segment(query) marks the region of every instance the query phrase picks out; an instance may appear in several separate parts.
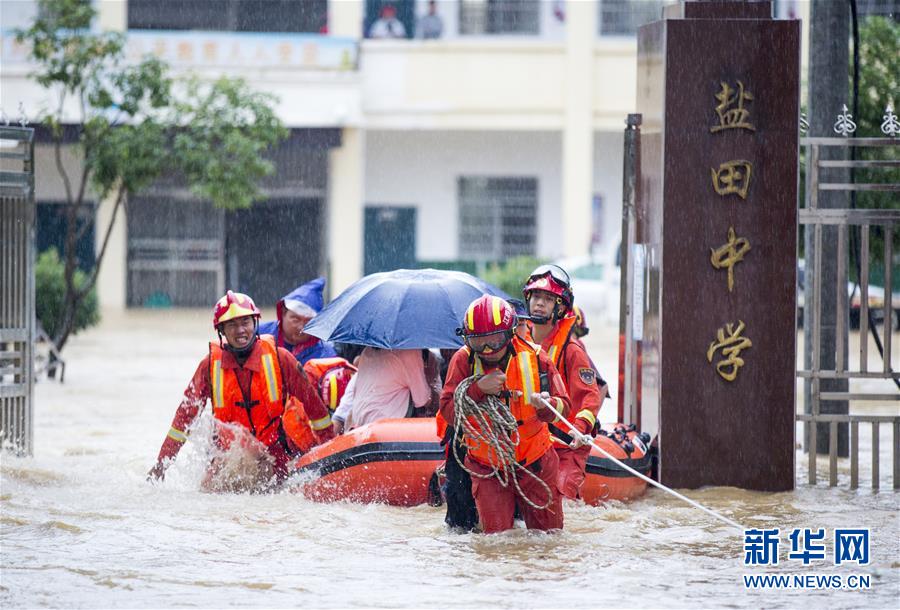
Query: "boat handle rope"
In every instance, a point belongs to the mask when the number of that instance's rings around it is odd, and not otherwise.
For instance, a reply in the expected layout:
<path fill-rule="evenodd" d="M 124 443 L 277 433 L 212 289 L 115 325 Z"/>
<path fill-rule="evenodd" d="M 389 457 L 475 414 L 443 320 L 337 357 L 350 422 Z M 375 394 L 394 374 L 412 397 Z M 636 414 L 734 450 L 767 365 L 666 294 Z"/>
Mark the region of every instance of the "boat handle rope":
<path fill-rule="evenodd" d="M 573 438 L 579 439 L 585 444 L 590 444 L 608 458 L 622 468 L 650 484 L 703 511 L 721 521 L 744 532 L 746 528 L 734 521 L 669 488 L 632 468 L 613 456 L 600 446 L 589 436 L 583 434 L 545 399 L 541 397 L 542 404 L 556 415 L 558 419 L 568 427 Z"/>

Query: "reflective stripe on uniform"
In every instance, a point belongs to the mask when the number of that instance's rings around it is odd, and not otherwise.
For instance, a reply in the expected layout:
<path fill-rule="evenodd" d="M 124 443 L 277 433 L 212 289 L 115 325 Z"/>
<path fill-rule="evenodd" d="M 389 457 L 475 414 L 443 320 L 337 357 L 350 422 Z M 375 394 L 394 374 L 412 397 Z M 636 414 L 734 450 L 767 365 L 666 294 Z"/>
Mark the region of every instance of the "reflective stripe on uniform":
<path fill-rule="evenodd" d="M 187 435 L 183 431 L 179 430 L 174 427 L 171 427 L 167 435 L 170 438 L 180 443 L 184 443 L 187 439 Z"/>
<path fill-rule="evenodd" d="M 518 353 L 519 366 L 522 377 L 523 390 L 524 394 L 524 400 L 528 403 L 537 386 L 531 365 L 530 358 L 531 354 L 523 350 Z"/>
<path fill-rule="evenodd" d="M 319 431 L 323 430 L 327 428 L 332 424 L 331 417 L 327 415 L 320 419 L 310 421 L 310 424 L 314 431 Z"/>
<path fill-rule="evenodd" d="M 275 370 L 274 372 L 273 358 L 271 354 L 263 354 L 261 360 L 263 365 L 263 369 L 270 402 L 275 402 L 279 400 L 278 384 L 276 383 Z"/>
<path fill-rule="evenodd" d="M 338 406 L 338 398 L 337 394 L 338 390 L 337 383 L 337 379 L 333 374 L 329 379 L 329 405 L 332 410 Z"/>
<path fill-rule="evenodd" d="M 581 418 L 589 422 L 592 428 L 594 426 L 597 420 L 595 415 L 589 409 L 584 409 L 577 413 L 576 418 L 580 417 Z"/>
<path fill-rule="evenodd" d="M 223 407 L 223 379 L 221 361 L 222 360 L 216 359 L 213 364 L 212 377 L 212 397 L 214 409 L 219 409 Z"/>
<path fill-rule="evenodd" d="M 558 350 L 556 345 L 552 345 L 549 350 L 548 355 L 551 360 L 556 364 L 556 354 Z"/>
<path fill-rule="evenodd" d="M 560 422 L 565 416 L 565 404 L 560 397 L 554 397 L 556 403 L 555 408 L 559 415 L 556 415 L 552 423 Z"/>

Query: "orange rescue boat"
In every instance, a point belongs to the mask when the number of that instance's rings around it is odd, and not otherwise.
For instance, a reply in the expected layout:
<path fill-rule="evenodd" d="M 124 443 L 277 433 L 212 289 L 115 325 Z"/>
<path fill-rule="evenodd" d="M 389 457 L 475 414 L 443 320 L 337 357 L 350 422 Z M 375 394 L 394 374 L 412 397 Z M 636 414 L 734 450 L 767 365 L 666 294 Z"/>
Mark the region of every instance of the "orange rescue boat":
<path fill-rule="evenodd" d="M 363 503 L 383 503 L 399 506 L 412 506 L 429 502 L 429 487 L 436 470 L 446 458 L 435 432 L 434 418 L 384 419 L 361 427 L 314 448 L 294 461 L 291 466 L 295 474 L 294 489 L 317 501 L 348 500 Z M 586 466 L 586 478 L 581 494 L 586 504 L 597 505 L 608 500 L 631 500 L 643 494 L 647 484 L 599 452 L 593 447 Z M 649 475 L 651 462 L 644 443 L 637 433 L 618 426 L 618 440 L 600 434 L 594 440 L 612 455 L 638 472 Z"/>

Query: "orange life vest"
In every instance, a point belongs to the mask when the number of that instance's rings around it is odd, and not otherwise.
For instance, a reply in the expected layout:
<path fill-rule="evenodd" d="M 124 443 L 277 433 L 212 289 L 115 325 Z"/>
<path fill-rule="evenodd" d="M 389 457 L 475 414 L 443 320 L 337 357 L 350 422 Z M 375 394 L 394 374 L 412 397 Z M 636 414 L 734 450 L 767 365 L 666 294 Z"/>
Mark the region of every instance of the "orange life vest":
<path fill-rule="evenodd" d="M 213 412 L 216 419 L 228 423 L 237 423 L 249 429 L 255 437 L 268 446 L 272 445 L 278 440 L 279 422 L 285 406 L 282 374 L 274 341 L 268 336 L 261 336 L 257 342 L 261 351 L 260 359 L 261 373 L 252 373 L 249 394 L 245 400 L 250 403 L 248 409 L 234 369 L 222 369 L 223 350 L 218 343 L 210 342 L 210 377 Z"/>
<path fill-rule="evenodd" d="M 547 350 L 548 355 L 562 375 L 563 382 L 569 392 L 567 373 L 560 364 L 565 350 L 569 342 L 579 340 L 572 334 L 578 320 L 573 314 L 557 322 L 549 349 Z M 576 410 L 579 405 L 572 404 L 568 412 L 564 414 L 567 420 L 574 424 L 577 417 L 582 415 L 589 423 L 596 424 L 596 416 L 589 409 Z M 563 438 L 553 435 L 553 441 L 562 444 L 568 444 Z"/>
<path fill-rule="evenodd" d="M 341 367 L 348 368 L 355 372 L 357 368 L 353 366 L 350 362 L 343 358 L 339 357 L 332 357 L 328 358 L 322 358 L 312 359 L 308 361 L 303 365 L 303 369 L 313 382 L 317 381 L 328 371 L 334 368 Z"/>
<path fill-rule="evenodd" d="M 553 339 L 547 351 L 548 355 L 558 370 L 562 371 L 559 365 L 566 346 L 570 340 L 577 320 L 573 315 L 562 319 L 557 322 L 554 331 Z"/>
<path fill-rule="evenodd" d="M 523 465 L 531 464 L 542 457 L 551 445 L 551 441 L 547 424 L 539 419 L 536 411 L 529 401 L 530 394 L 540 391 L 540 372 L 538 362 L 538 352 L 534 347 L 514 336 L 512 342 L 514 354 L 510 357 L 506 367 L 506 387 L 512 394 L 506 401 L 518 424 L 519 443 L 516 448 L 516 460 Z M 469 456 L 485 464 L 497 463 L 494 448 L 473 439 L 465 438 Z M 476 357 L 473 360 L 473 374 L 482 375 L 484 371 L 480 358 Z M 470 419 L 472 426 L 478 427 L 477 421 Z"/>

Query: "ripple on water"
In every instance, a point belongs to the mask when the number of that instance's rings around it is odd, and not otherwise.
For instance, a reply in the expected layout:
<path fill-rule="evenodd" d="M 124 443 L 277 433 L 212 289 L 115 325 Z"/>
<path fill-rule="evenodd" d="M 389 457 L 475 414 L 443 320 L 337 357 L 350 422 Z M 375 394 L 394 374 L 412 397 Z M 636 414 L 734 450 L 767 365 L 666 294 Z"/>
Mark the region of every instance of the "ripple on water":
<path fill-rule="evenodd" d="M 4 465 L 0 472 L 4 476 L 28 484 L 42 486 L 56 486 L 61 485 L 64 481 L 64 477 L 54 472 L 37 468 L 19 467 Z"/>
<path fill-rule="evenodd" d="M 59 530 L 75 534 L 79 534 L 84 533 L 85 530 L 78 526 L 61 521 L 55 520 L 51 520 L 41 524 L 40 528 L 45 531 L 52 532 Z"/>

